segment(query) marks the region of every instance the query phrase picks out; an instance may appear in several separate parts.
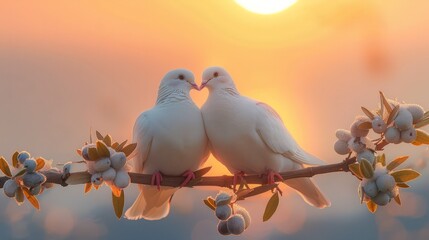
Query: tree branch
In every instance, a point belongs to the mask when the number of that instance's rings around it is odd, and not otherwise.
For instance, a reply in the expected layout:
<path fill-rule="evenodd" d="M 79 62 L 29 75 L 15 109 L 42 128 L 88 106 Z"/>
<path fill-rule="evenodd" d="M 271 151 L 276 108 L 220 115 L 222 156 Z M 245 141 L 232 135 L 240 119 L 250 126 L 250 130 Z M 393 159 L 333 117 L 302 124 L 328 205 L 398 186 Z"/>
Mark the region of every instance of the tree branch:
<path fill-rule="evenodd" d="M 356 157 L 348 158 L 339 163 L 306 168 L 280 173 L 284 180 L 305 177 L 311 177 L 322 174 L 337 172 L 348 172 L 349 170 L 348 166 L 351 164 L 356 162 Z M 214 186 L 231 188 L 233 181 L 233 176 L 222 175 L 224 176 L 206 176 L 200 177 L 191 182 L 187 187 L 202 186 Z M 151 185 L 152 174 L 142 174 L 130 172 L 131 183 L 149 185 Z M 42 172 L 47 178 L 46 183 L 58 184 L 64 186 L 68 186 L 62 178 L 62 174 L 58 172 L 53 172 L 49 171 L 47 172 Z M 162 186 L 179 187 L 185 178 L 178 176 L 164 176 L 161 184 Z M 248 175 L 243 177 L 248 184 L 260 184 L 262 185 L 267 184 L 267 178 L 259 175 Z M 0 188 L 2 188 L 5 182 L 11 178 L 4 176 L 0 178 Z M 90 174 L 86 172 L 78 172 L 74 173 L 71 173 L 71 176 L 79 174 L 83 176 L 87 175 L 90 180 Z"/>

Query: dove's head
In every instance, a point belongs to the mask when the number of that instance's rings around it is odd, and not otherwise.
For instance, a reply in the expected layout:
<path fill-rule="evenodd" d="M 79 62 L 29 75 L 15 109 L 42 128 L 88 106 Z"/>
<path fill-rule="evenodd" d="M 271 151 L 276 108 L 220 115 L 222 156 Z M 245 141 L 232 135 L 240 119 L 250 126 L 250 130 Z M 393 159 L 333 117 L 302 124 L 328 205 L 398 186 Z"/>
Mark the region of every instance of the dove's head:
<path fill-rule="evenodd" d="M 197 90 L 199 90 L 198 86 L 195 82 L 194 74 L 190 71 L 186 69 L 176 69 L 168 72 L 164 77 L 161 82 L 160 87 L 167 87 L 175 89 L 190 90 L 193 88 Z"/>
<path fill-rule="evenodd" d="M 235 88 L 234 82 L 229 74 L 224 68 L 215 66 L 214 67 L 210 67 L 206 69 L 203 73 L 202 79 L 202 83 L 200 87 L 200 90 L 206 87 L 210 90 L 221 88 Z"/>

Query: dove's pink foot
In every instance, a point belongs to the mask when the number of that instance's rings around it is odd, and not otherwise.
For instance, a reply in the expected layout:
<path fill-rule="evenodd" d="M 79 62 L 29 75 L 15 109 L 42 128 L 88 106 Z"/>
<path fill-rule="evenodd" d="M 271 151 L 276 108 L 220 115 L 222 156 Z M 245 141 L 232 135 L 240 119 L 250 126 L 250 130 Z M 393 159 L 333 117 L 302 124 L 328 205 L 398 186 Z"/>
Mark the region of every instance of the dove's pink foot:
<path fill-rule="evenodd" d="M 162 180 L 162 174 L 158 171 L 157 171 L 152 174 L 151 185 L 156 185 L 158 190 L 160 190 L 160 188 Z"/>
<path fill-rule="evenodd" d="M 193 171 L 189 170 L 186 170 L 188 171 L 184 171 L 186 172 L 181 175 L 184 177 L 185 177 L 185 179 L 180 186 L 180 188 L 184 187 L 185 186 L 191 181 L 196 178 L 196 177 Z"/>
<path fill-rule="evenodd" d="M 238 178 L 240 178 L 240 181 L 243 181 L 244 174 L 245 175 L 243 171 L 239 171 L 241 172 L 234 173 L 233 180 L 233 191 L 236 192 L 236 186 L 238 182 Z"/>
<path fill-rule="evenodd" d="M 279 173 L 272 170 L 268 170 L 267 175 L 267 183 L 270 184 L 275 184 L 276 182 L 276 177 L 279 181 L 280 179 L 283 183 L 284 179 L 283 178 Z M 282 194 L 282 192 L 278 186 L 276 188 L 278 192 L 279 192 L 281 196 Z"/>

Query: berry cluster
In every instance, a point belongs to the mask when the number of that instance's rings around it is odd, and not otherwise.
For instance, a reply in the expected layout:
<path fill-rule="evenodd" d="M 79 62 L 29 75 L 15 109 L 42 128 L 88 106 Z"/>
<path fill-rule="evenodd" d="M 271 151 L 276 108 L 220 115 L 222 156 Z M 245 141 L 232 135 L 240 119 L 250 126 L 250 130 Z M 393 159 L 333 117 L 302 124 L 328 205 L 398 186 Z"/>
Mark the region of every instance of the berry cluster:
<path fill-rule="evenodd" d="M 413 143 L 414 145 L 429 144 L 429 135 L 424 131 L 417 129 L 429 124 L 429 112 L 425 113 L 423 108 L 416 104 L 406 104 L 391 100 L 386 99 L 383 93 L 380 92 L 380 108 L 375 111 L 371 111 L 363 107 L 362 109 L 366 116 L 358 116 L 350 126 L 350 130 L 340 129 L 336 131 L 337 140 L 334 145 L 334 150 L 341 155 L 347 155 L 356 157 L 357 163 L 349 165 L 349 169 L 361 180 L 359 191 L 362 202 L 366 202 L 369 210 L 374 213 L 377 205 L 382 206 L 387 205 L 393 198 L 400 205 L 399 191 L 399 187 L 409 187 L 405 182 L 412 180 L 420 175 L 418 172 L 408 169 L 392 171 L 409 157 L 399 157 L 386 166 L 384 153 L 381 155 L 376 152 L 382 150 L 388 143 L 398 144 L 402 142 L 407 143 Z M 371 129 L 375 134 L 380 134 L 379 138 L 372 140 L 367 137 Z"/>
<path fill-rule="evenodd" d="M 99 140 L 94 144 L 88 144 L 82 147 L 81 152 L 82 157 L 84 158 L 87 165 L 88 171 L 91 175 L 91 183 L 97 187 L 103 184 L 103 182 L 110 186 L 115 186 L 120 189 L 126 188 L 130 183 L 130 178 L 128 172 L 127 159 L 127 155 L 123 152 L 119 145 L 115 146 L 109 146 L 104 142 Z"/>
<path fill-rule="evenodd" d="M 16 202 L 20 205 L 24 200 L 24 195 L 28 198 L 35 199 L 34 196 L 39 194 L 43 192 L 44 188 L 48 188 L 52 186 L 51 184 L 45 184 L 46 180 L 46 176 L 38 171 L 43 170 L 50 170 L 51 168 L 50 163 L 44 159 L 40 157 L 36 159 L 31 157 L 30 153 L 26 151 L 19 152 L 15 152 L 12 158 L 13 166 L 15 169 L 16 174 L 13 177 L 9 167 L 6 161 L 2 157 L 2 170 L 7 173 L 6 175 L 10 177 L 4 184 L 3 189 L 6 196 L 10 198 L 15 198 Z"/>
<path fill-rule="evenodd" d="M 204 201 L 215 213 L 216 217 L 219 219 L 218 228 L 219 233 L 223 235 L 228 235 L 232 234 L 235 235 L 239 235 L 243 233 L 249 226 L 251 221 L 250 215 L 247 210 L 239 205 L 233 200 L 237 197 L 225 192 L 219 192 L 215 199 L 209 198 Z"/>

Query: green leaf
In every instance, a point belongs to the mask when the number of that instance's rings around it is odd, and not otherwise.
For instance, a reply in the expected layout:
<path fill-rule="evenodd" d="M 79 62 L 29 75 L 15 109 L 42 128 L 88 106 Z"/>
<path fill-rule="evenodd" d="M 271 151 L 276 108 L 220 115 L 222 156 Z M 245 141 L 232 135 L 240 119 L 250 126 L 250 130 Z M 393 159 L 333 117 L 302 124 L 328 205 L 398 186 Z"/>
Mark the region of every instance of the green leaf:
<path fill-rule="evenodd" d="M 22 175 L 26 172 L 26 169 L 22 169 L 22 170 L 15 174 L 13 177 L 14 178 L 18 177 Z"/>
<path fill-rule="evenodd" d="M 27 188 L 23 187 L 22 189 L 25 196 L 28 200 L 33 206 L 35 208 L 38 210 L 40 210 L 40 207 L 38 199 L 33 195 L 31 194 Z"/>
<path fill-rule="evenodd" d="M 127 157 L 134 151 L 137 145 L 137 143 L 133 143 L 131 144 L 130 144 L 124 147 L 121 151 L 124 152 Z"/>
<path fill-rule="evenodd" d="M 399 111 L 400 107 L 398 104 L 390 113 L 387 121 L 386 122 L 387 125 L 390 125 L 396 117 Z"/>
<path fill-rule="evenodd" d="M 112 202 L 115 213 L 117 218 L 120 219 L 123 213 L 124 203 L 124 192 L 122 189 L 119 197 L 117 197 L 112 191 Z"/>
<path fill-rule="evenodd" d="M 405 170 L 401 170 L 391 173 L 397 183 L 402 183 L 410 181 L 420 176 L 420 172 L 419 174 L 417 171 L 409 169 L 403 169 Z"/>
<path fill-rule="evenodd" d="M 104 137 L 103 141 L 106 145 L 110 147 L 112 143 L 112 137 L 108 134 Z"/>
<path fill-rule="evenodd" d="M 116 147 L 115 151 L 116 150 L 117 151 L 121 151 L 127 142 L 127 140 L 124 141 L 120 144 L 118 145 L 120 146 Z"/>
<path fill-rule="evenodd" d="M 367 202 L 367 206 L 368 210 L 372 213 L 375 213 L 377 209 L 377 205 L 371 200 Z"/>
<path fill-rule="evenodd" d="M 372 129 L 372 123 L 369 121 L 365 121 L 367 122 L 363 122 L 357 127 L 360 129 L 364 130 L 368 130 Z"/>
<path fill-rule="evenodd" d="M 11 177 L 12 177 L 11 171 L 10 170 L 9 165 L 6 160 L 2 157 L 0 157 L 0 169 L 6 176 Z"/>
<path fill-rule="evenodd" d="M 88 153 L 89 161 L 95 161 L 99 159 L 101 157 L 98 154 L 97 148 L 93 147 L 89 147 L 88 149 Z"/>
<path fill-rule="evenodd" d="M 373 167 L 368 160 L 364 159 L 362 159 L 360 163 L 360 170 L 363 176 L 368 179 L 372 178 L 374 171 Z"/>
<path fill-rule="evenodd" d="M 209 197 L 208 199 L 204 199 L 203 201 L 207 207 L 208 207 L 214 211 L 215 211 L 216 207 L 215 206 L 213 201 L 213 204 L 210 200 L 209 202 Z"/>
<path fill-rule="evenodd" d="M 279 195 L 277 191 L 276 191 L 269 200 L 266 206 L 263 216 L 263 220 L 264 222 L 269 220 L 273 215 L 277 209 L 279 202 Z"/>
<path fill-rule="evenodd" d="M 85 194 L 91 191 L 92 187 L 92 183 L 85 183 L 84 190 L 84 192 Z"/>
<path fill-rule="evenodd" d="M 102 141 L 97 141 L 96 143 L 98 156 L 103 158 L 106 157 L 110 157 L 110 152 L 108 148 L 104 142 Z M 88 153 L 89 155 L 89 152 Z"/>
<path fill-rule="evenodd" d="M 114 142 L 114 144 L 113 142 L 111 147 L 116 150 L 116 149 L 119 145 L 119 143 L 118 142 Z"/>
<path fill-rule="evenodd" d="M 12 164 L 14 168 L 18 168 L 19 167 L 19 163 L 18 158 L 19 152 L 17 151 L 15 151 L 12 157 Z"/>
<path fill-rule="evenodd" d="M 400 195 L 398 193 L 398 195 L 394 197 L 395 202 L 399 205 L 401 205 Z"/>
<path fill-rule="evenodd" d="M 394 160 L 387 165 L 386 169 L 389 171 L 391 171 L 407 160 L 410 157 L 408 156 L 403 156 L 399 157 Z"/>
<path fill-rule="evenodd" d="M 408 184 L 400 182 L 398 182 L 397 181 L 396 186 L 403 188 L 409 188 L 410 186 Z"/>
<path fill-rule="evenodd" d="M 98 131 L 96 131 L 96 135 L 98 140 L 103 140 L 104 138 L 102 134 Z"/>
<path fill-rule="evenodd" d="M 20 206 L 24 201 L 24 196 L 22 188 L 23 187 L 19 187 L 18 186 L 17 191 L 15 195 L 15 199 L 18 205 Z"/>
<path fill-rule="evenodd" d="M 363 179 L 363 174 L 361 172 L 360 168 L 360 164 L 358 163 L 354 163 L 349 165 L 348 164 L 349 169 L 354 175 L 360 179 Z"/>
<path fill-rule="evenodd" d="M 378 155 L 376 159 L 378 160 L 376 162 L 381 164 L 382 166 L 386 166 L 386 160 L 384 152 L 382 155 Z"/>
<path fill-rule="evenodd" d="M 38 171 L 42 169 L 45 165 L 45 160 L 42 158 L 40 157 L 36 159 L 37 164 L 36 169 L 36 171 Z"/>
<path fill-rule="evenodd" d="M 418 142 L 420 144 L 429 144 L 429 136 L 425 131 L 418 129 L 416 129 L 416 137 L 415 142 Z"/>
<path fill-rule="evenodd" d="M 373 120 L 375 116 L 371 111 L 364 107 L 361 107 L 362 111 L 372 120 Z"/>
<path fill-rule="evenodd" d="M 358 194 L 360 199 L 360 203 L 362 204 L 364 200 L 364 191 L 362 186 L 361 185 L 360 183 L 358 189 Z"/>
<path fill-rule="evenodd" d="M 383 92 L 380 91 L 380 95 L 381 101 L 384 106 L 389 114 L 392 112 L 392 109 L 390 105 L 384 95 Z"/>
<path fill-rule="evenodd" d="M 209 172 L 210 171 L 212 167 L 210 166 L 203 168 L 198 170 L 194 172 L 196 178 L 199 178 L 203 176 Z"/>
<path fill-rule="evenodd" d="M 415 128 L 420 128 L 425 126 L 429 124 L 429 118 L 426 118 L 421 120 L 415 124 Z"/>

